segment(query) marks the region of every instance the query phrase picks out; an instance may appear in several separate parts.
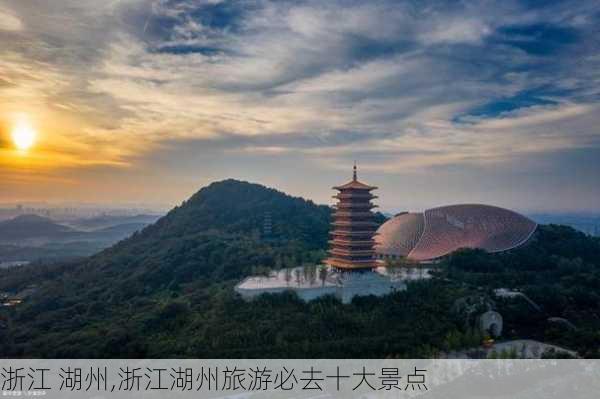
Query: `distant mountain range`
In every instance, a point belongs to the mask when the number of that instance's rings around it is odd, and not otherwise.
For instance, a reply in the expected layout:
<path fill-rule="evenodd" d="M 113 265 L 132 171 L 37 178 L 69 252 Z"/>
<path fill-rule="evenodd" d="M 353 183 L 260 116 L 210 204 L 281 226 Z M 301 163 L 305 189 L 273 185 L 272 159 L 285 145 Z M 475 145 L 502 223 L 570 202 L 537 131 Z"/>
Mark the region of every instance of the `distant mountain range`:
<path fill-rule="evenodd" d="M 111 228 L 119 225 L 123 226 L 126 225 L 135 226 L 133 225 L 144 226 L 156 222 L 160 217 L 160 215 L 150 215 L 140 214 L 142 215 L 126 216 L 103 215 L 90 218 L 84 218 L 69 222 L 69 225 L 79 230 L 84 230 L 88 231 Z"/>
<path fill-rule="evenodd" d="M 35 215 L 22 215 L 6 221 L 0 222 L 0 241 L 14 241 L 16 242 L 29 239 L 46 237 L 55 239 L 64 238 L 76 233 L 77 231 L 69 227 L 57 223 L 50 219 Z"/>
<path fill-rule="evenodd" d="M 13 242 L 22 244 L 24 240 L 45 239 L 49 241 L 61 241 L 111 239 L 116 236 L 124 238 L 131 234 L 156 221 L 159 216 L 144 215 L 121 217 L 111 216 L 77 220 L 68 224 L 62 224 L 51 219 L 35 215 L 22 215 L 6 221 L 0 222 L 0 242 Z"/>
<path fill-rule="evenodd" d="M 68 224 L 55 221 L 49 218 L 33 215 L 21 215 L 9 220 L 0 222 L 0 261 L 22 261 L 45 260 L 85 256 L 91 255 L 131 235 L 157 220 L 160 216 L 150 215 L 124 216 L 104 216 L 73 221 Z"/>

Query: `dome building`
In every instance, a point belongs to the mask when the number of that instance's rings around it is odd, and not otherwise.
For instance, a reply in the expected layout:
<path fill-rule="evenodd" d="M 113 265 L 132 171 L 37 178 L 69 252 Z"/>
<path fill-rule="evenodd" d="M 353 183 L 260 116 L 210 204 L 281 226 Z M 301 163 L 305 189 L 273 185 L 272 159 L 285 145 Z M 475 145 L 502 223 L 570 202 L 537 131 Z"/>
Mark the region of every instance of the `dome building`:
<path fill-rule="evenodd" d="M 493 206 L 477 204 L 464 204 L 439 207 L 427 210 L 423 213 L 403 213 L 397 215 L 379 227 L 374 237 L 376 257 L 380 259 L 389 259 L 404 258 L 415 261 L 428 261 L 442 257 L 461 248 L 477 248 L 492 252 L 506 251 L 520 246 L 527 242 L 537 228 L 537 224 L 524 216 L 509 210 Z"/>

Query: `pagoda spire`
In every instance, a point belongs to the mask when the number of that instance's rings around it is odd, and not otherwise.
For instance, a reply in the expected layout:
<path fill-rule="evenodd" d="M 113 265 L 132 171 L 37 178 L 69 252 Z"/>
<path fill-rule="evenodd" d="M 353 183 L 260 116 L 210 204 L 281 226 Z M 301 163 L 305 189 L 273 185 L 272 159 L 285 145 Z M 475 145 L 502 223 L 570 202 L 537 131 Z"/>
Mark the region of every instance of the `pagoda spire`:
<path fill-rule="evenodd" d="M 353 172 L 353 181 L 357 181 L 357 170 L 356 161 L 354 161 Z"/>

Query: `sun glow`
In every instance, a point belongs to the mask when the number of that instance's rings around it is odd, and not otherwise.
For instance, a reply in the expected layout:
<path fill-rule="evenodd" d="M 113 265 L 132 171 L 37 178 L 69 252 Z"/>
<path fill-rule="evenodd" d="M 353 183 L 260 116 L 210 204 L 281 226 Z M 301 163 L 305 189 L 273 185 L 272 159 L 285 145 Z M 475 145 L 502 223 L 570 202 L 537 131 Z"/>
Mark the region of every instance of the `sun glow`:
<path fill-rule="evenodd" d="M 13 128 L 12 133 L 12 139 L 15 146 L 18 150 L 22 151 L 26 151 L 31 148 L 34 144 L 36 139 L 37 134 L 35 130 L 27 120 L 23 119 L 19 119 Z"/>

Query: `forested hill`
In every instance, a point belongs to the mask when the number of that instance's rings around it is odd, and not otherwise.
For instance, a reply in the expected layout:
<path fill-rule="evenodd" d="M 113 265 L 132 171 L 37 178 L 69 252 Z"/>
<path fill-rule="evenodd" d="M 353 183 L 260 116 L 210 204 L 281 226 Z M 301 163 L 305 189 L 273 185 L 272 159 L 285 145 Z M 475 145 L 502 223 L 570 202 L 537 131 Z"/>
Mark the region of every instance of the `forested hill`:
<path fill-rule="evenodd" d="M 15 291 L 29 284 L 43 284 L 50 276 L 65 279 L 60 273 L 76 279 L 78 285 L 94 282 L 93 287 L 85 287 L 92 290 L 99 286 L 106 286 L 113 296 L 148 293 L 160 288 L 191 282 L 198 278 L 228 279 L 253 272 L 256 268 L 280 266 L 283 262 L 301 262 L 326 248 L 331 212 L 330 208 L 259 185 L 230 179 L 213 183 L 199 191 L 188 200 L 148 227 L 85 261 L 74 264 L 51 267 L 30 267 L 22 272 L 4 276 L 0 281 L 0 291 Z M 267 236 L 263 232 L 266 218 L 271 219 L 272 233 Z M 117 287 L 122 288 L 121 292 L 114 292 Z"/>
<path fill-rule="evenodd" d="M 324 258 L 332 209 L 255 184 L 227 179 L 207 186 L 157 222 L 116 245 L 88 259 L 68 264 L 26 266 L 13 271 L 0 270 L 0 293 L 29 293 L 20 305 L 0 308 L 0 357 L 131 358 L 199 357 L 204 358 L 258 358 L 431 357 L 445 351 L 481 344 L 481 337 L 451 310 L 458 299 L 474 296 L 491 296 L 494 288 L 507 287 L 523 291 L 544 310 L 532 314 L 527 304 L 496 301 L 505 321 L 506 338 L 533 338 L 570 347 L 589 357 L 597 357 L 600 346 L 600 241 L 566 227 L 541 226 L 532 243 L 509 253 L 491 254 L 476 250 L 460 251 L 441 263 L 438 278 L 410 284 L 408 290 L 381 297 L 358 297 L 346 305 L 328 296 L 305 304 L 292 294 L 264 296 L 254 301 L 244 302 L 232 289 L 242 277 L 269 269 L 319 263 Z M 548 323 L 548 317 L 566 317 L 578 328 L 573 330 Z M 272 222 L 272 235 L 265 236 L 263 230 L 267 212 Z"/>
<path fill-rule="evenodd" d="M 18 293 L 32 285 L 36 287 L 34 293 L 7 315 L 0 314 L 0 355 L 35 356 L 116 356 L 138 353 L 138 349 L 116 349 L 104 352 L 115 334 L 135 347 L 141 345 L 142 339 L 132 338 L 136 331 L 142 333 L 147 327 L 142 320 L 153 317 L 174 298 L 185 297 L 179 305 L 189 306 L 190 301 L 209 298 L 222 291 L 232 296 L 231 286 L 243 276 L 276 267 L 288 267 L 317 262 L 324 256 L 327 243 L 331 209 L 260 185 L 233 180 L 225 180 L 208 185 L 155 223 L 112 247 L 83 261 L 67 264 L 26 266 L 17 271 L 0 271 L 0 292 Z M 272 233 L 266 237 L 263 231 L 266 217 L 271 219 Z M 73 345 L 67 343 L 82 338 L 85 343 Z M 88 350 L 82 352 L 84 345 L 91 345 Z"/>
<path fill-rule="evenodd" d="M 262 232 L 267 213 L 273 224 L 273 238 L 281 240 L 298 240 L 314 248 L 322 248 L 327 245 L 330 211 L 329 207 L 316 205 L 311 201 L 287 195 L 279 191 L 256 184 L 231 179 L 213 183 L 197 192 L 190 199 L 174 209 L 167 215 L 145 231 L 142 240 L 154 236 L 182 236 L 212 230 L 218 230 L 223 232 L 256 235 Z"/>

